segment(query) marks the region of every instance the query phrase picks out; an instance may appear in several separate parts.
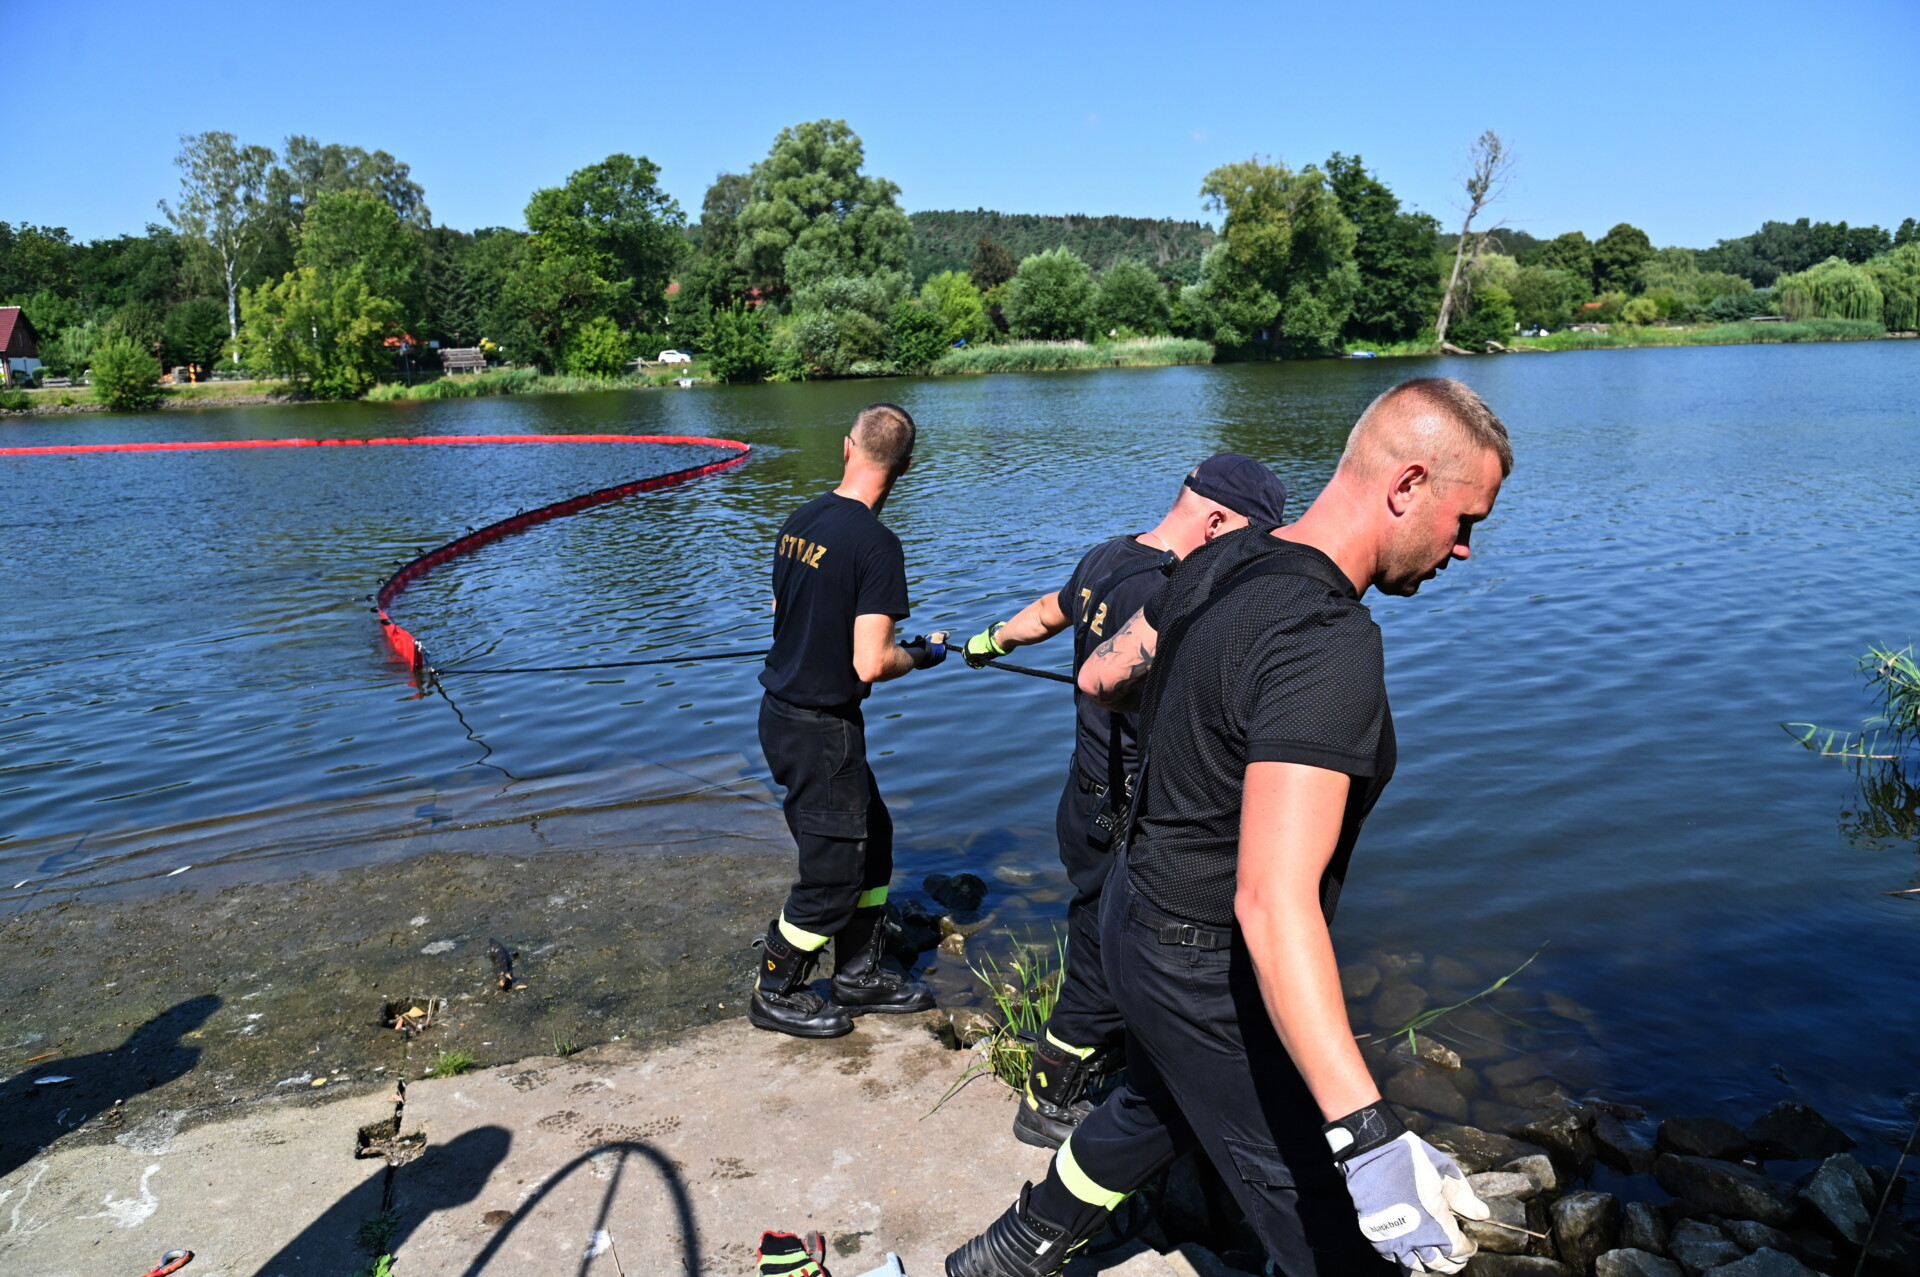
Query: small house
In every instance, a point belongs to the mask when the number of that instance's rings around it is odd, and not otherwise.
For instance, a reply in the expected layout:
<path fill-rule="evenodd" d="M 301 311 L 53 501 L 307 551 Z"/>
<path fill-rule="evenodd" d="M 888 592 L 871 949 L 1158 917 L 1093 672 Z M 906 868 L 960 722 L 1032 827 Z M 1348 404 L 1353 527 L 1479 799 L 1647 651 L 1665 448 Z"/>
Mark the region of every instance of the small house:
<path fill-rule="evenodd" d="M 19 306 L 0 307 L 0 386 L 10 386 L 16 376 L 36 373 L 41 366 L 37 345 L 37 333 Z"/>

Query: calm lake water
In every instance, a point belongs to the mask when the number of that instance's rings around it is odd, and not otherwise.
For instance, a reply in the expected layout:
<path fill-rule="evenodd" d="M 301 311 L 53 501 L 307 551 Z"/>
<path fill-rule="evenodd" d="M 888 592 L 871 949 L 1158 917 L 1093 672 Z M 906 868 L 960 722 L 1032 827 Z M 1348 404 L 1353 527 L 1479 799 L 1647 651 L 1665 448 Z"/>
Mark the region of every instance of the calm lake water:
<path fill-rule="evenodd" d="M 1883 894 L 1916 884 L 1915 845 L 1848 838 L 1860 802 L 1850 773 L 1795 746 L 1782 722 L 1854 726 L 1871 711 L 1852 666 L 1869 642 L 1920 638 L 1912 569 L 1920 560 L 1920 342 L 1583 353 L 1532 360 L 1357 361 L 373 405 L 325 405 L 43 419 L 0 427 L 9 443 L 466 433 L 685 433 L 750 440 L 755 456 L 741 469 L 545 526 L 431 574 L 395 608 L 442 664 L 561 664 L 764 645 L 769 547 L 786 512 L 835 481 L 845 422 L 869 398 L 897 398 L 923 423 L 919 461 L 885 511 L 907 546 L 915 612 L 908 628 L 974 630 L 1059 584 L 1089 543 L 1152 525 L 1195 460 L 1223 448 L 1267 458 L 1304 504 L 1329 473 L 1351 420 L 1374 393 L 1402 377 L 1443 372 L 1472 382 L 1511 425 L 1519 466 L 1473 555 L 1412 599 L 1369 599 L 1385 632 L 1402 763 L 1362 842 L 1335 934 L 1342 950 L 1461 955 L 1496 975 L 1546 946 L 1519 981 L 1573 1006 L 1598 1055 L 1596 1084 L 1660 1111 L 1750 1112 L 1789 1095 L 1815 1103 L 1860 1135 L 1899 1131 L 1920 1048 L 1920 898 Z M 104 455 L 0 462 L 0 894 L 12 910 L 94 888 L 146 891 L 190 859 L 245 878 L 354 862 L 358 827 L 428 825 L 485 794 L 580 804 L 758 775 L 755 662 L 448 682 L 453 701 L 421 697 L 384 657 L 363 598 L 398 558 L 516 509 L 685 463 L 689 449 L 585 445 Z M 1072 733 L 1064 688 L 953 662 L 878 691 L 869 707 L 877 770 L 900 823 L 901 882 L 935 871 L 1036 870 L 1030 891 L 995 886 L 1005 917 L 1046 919 L 1062 912 L 1050 826 Z M 1022 654 L 1038 665 L 1065 662 L 1065 646 Z"/>

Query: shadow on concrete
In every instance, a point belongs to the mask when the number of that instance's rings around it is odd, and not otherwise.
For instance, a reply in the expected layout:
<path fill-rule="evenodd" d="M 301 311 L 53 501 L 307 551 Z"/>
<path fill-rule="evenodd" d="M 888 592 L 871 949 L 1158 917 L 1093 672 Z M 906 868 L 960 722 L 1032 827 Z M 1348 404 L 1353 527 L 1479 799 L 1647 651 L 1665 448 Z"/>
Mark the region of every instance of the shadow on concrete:
<path fill-rule="evenodd" d="M 0 1177 L 19 1167 L 55 1139 L 108 1109 L 113 1103 L 177 1080 L 196 1066 L 201 1049 L 182 1043 L 182 1036 L 199 1028 L 223 1003 L 219 997 L 208 993 L 179 1003 L 137 1027 L 117 1049 L 70 1057 L 62 1056 L 32 1064 L 0 1084 L 0 1112 L 6 1115 L 0 1126 Z M 70 1080 L 40 1086 L 38 1081 L 55 1076 Z"/>
<path fill-rule="evenodd" d="M 649 1144 L 633 1141 L 613 1141 L 592 1147 L 557 1170 L 520 1206 L 463 1273 L 462 1277 L 480 1277 L 516 1228 L 552 1190 L 589 1163 L 608 1154 L 617 1154 L 594 1220 L 586 1236 L 595 1237 L 606 1227 L 630 1157 L 639 1157 L 649 1161 L 671 1196 L 684 1248 L 681 1269 L 658 1269 L 654 1271 L 682 1271 L 696 1275 L 704 1271 L 698 1231 L 689 1196 L 673 1162 Z M 596 1255 L 592 1249 L 583 1247 L 576 1273 L 578 1277 L 586 1276 Z M 653 1245 L 659 1240 L 650 1238 L 648 1254 L 657 1253 Z"/>
<path fill-rule="evenodd" d="M 506 1156 L 511 1143 L 511 1133 L 501 1126 L 487 1126 L 468 1131 L 444 1145 L 429 1145 L 419 1158 L 393 1173 L 406 1187 L 394 1194 L 393 1207 L 398 1223 L 383 1248 L 391 1253 L 431 1215 L 473 1202 Z M 360 1228 L 387 1208 L 387 1175 L 374 1175 L 340 1199 L 258 1269 L 254 1277 L 325 1277 L 360 1271 L 368 1258 L 355 1241 Z"/>

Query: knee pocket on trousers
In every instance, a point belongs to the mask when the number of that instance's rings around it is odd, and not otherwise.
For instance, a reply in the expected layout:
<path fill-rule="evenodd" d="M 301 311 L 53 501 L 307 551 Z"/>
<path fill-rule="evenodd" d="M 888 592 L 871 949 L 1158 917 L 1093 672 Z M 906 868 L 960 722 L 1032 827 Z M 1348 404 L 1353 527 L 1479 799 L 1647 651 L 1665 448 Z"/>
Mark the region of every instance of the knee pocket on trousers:
<path fill-rule="evenodd" d="M 868 837 L 868 817 L 864 807 L 859 810 L 816 810 L 798 809 L 792 812 L 792 819 L 799 832 L 822 837 L 850 840 L 861 840 Z"/>
<path fill-rule="evenodd" d="M 1276 1146 L 1223 1137 L 1223 1143 L 1241 1179 L 1250 1184 L 1273 1188 L 1295 1188 L 1295 1176 L 1292 1168 Z"/>

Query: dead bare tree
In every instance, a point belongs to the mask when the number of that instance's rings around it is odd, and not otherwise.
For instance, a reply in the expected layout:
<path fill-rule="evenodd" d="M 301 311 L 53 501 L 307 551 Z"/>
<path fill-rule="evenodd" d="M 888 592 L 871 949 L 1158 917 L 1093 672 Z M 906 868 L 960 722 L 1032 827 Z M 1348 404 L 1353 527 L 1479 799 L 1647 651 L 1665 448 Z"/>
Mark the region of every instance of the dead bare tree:
<path fill-rule="evenodd" d="M 1473 236 L 1472 229 L 1475 219 L 1492 203 L 1501 197 L 1510 183 L 1515 156 L 1495 131 L 1487 130 L 1475 142 L 1470 151 L 1470 171 L 1465 184 L 1469 199 L 1460 233 L 1451 274 L 1442 302 L 1436 327 L 1436 343 L 1444 343 L 1453 308 L 1458 295 L 1464 264 L 1469 267 L 1477 260 L 1486 235 Z M 1472 259 L 1466 257 L 1469 238 L 1474 238 Z"/>

